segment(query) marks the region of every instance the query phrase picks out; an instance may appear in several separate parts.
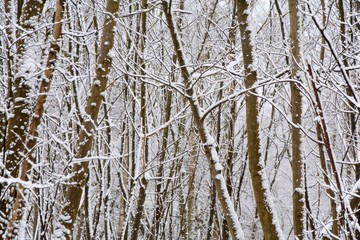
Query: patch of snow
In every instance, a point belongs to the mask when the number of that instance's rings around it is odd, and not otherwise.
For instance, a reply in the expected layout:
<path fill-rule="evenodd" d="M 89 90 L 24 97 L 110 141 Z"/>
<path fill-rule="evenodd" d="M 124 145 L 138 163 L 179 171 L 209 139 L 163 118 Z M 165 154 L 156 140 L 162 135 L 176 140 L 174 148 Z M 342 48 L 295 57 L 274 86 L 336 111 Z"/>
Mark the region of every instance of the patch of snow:
<path fill-rule="evenodd" d="M 115 50 L 113 49 L 111 49 L 108 54 L 109 57 L 111 58 L 115 58 L 116 54 Z"/>
<path fill-rule="evenodd" d="M 101 83 L 100 80 L 95 80 L 94 83 L 94 85 L 99 86 L 100 86 Z"/>
<path fill-rule="evenodd" d="M 30 114 L 30 111 L 27 109 L 23 109 L 21 112 L 21 113 L 26 114 Z"/>
<path fill-rule="evenodd" d="M 296 188 L 294 191 L 299 193 L 303 195 L 305 194 L 304 189 L 302 188 Z"/>
<path fill-rule="evenodd" d="M 313 120 L 315 122 L 320 122 L 321 121 L 321 117 L 320 116 L 316 116 Z"/>
<path fill-rule="evenodd" d="M 221 172 L 223 170 L 223 166 L 219 163 L 215 163 L 215 169 L 217 172 Z"/>
<path fill-rule="evenodd" d="M 152 177 L 149 171 L 145 171 L 144 176 L 145 179 L 147 180 L 151 180 L 152 178 Z"/>

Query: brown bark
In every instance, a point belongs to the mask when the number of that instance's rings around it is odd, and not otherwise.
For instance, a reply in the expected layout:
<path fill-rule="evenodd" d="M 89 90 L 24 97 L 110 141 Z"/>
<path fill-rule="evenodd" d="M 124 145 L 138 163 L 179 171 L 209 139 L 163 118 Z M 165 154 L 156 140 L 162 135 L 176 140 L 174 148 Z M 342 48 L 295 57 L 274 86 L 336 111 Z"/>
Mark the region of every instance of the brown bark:
<path fill-rule="evenodd" d="M 347 114 L 347 120 L 350 130 L 348 134 L 349 146 L 348 154 L 350 154 L 350 158 L 352 162 L 357 162 L 357 136 L 356 132 L 357 126 L 357 113 L 355 112 L 356 106 L 352 101 L 348 101 L 350 108 Z M 340 38 L 342 50 L 342 54 L 341 56 L 343 65 L 345 68 L 349 67 L 348 57 L 347 50 L 349 43 L 347 39 L 346 24 L 346 19 L 343 0 L 338 0 L 338 6 L 340 21 Z M 355 164 L 355 175 L 356 179 L 360 179 L 360 166 Z M 351 83 L 357 80 L 351 79 L 352 75 L 347 70 L 347 74 Z M 345 90 L 349 96 L 353 96 L 351 90 L 349 87 Z M 349 175 L 351 175 L 351 169 L 348 169 Z M 349 38 L 352 40 L 354 38 Z M 355 42 L 351 44 L 356 44 Z"/>
<path fill-rule="evenodd" d="M 196 167 L 196 163 L 198 159 L 198 146 L 196 142 L 193 142 L 194 145 L 192 147 L 190 160 L 189 167 L 189 177 L 188 186 L 187 207 L 187 235 L 189 240 L 193 239 L 192 234 L 193 236 L 192 229 L 193 231 L 194 213 L 193 214 L 194 209 L 195 195 L 195 179 Z"/>
<path fill-rule="evenodd" d="M 155 236 L 160 233 L 160 230 L 161 218 L 163 214 L 163 209 L 162 188 L 163 188 L 161 183 L 156 180 L 155 179 L 156 187 L 156 196 L 155 217 L 154 230 L 153 232 Z M 160 152 L 159 163 L 159 167 L 157 173 L 157 178 L 160 178 L 164 173 L 164 163 L 166 155 L 168 145 L 169 131 L 169 126 L 168 126 L 164 128 L 164 130 L 162 140 L 162 144 Z M 171 90 L 167 90 L 166 93 L 166 102 L 164 111 L 165 113 L 164 122 L 168 122 L 170 120 L 171 114 L 172 98 L 172 94 L 173 94 Z"/>
<path fill-rule="evenodd" d="M 314 92 L 318 109 L 318 115 L 321 117 L 320 122 L 323 140 L 324 140 L 324 145 L 329 158 L 330 165 L 334 176 L 339 198 L 340 210 L 338 210 L 338 218 L 341 225 L 350 233 L 350 237 L 354 239 L 353 233 L 349 224 L 344 218 L 347 214 L 347 212 L 354 211 L 355 206 L 354 201 L 356 202 L 358 198 L 352 198 L 350 201 L 350 205 L 351 209 L 347 208 L 348 204 L 345 204 L 343 184 L 341 177 L 337 169 L 335 157 L 333 154 L 332 147 L 329 134 L 328 135 L 327 127 L 326 123 L 324 119 L 320 101 L 319 92 L 317 88 L 313 88 Z M 345 63 L 340 59 L 329 37 L 325 34 L 325 30 L 326 26 L 321 26 L 318 22 L 314 15 L 312 15 L 312 19 L 317 29 L 319 30 L 324 41 L 328 46 L 330 52 L 340 70 L 341 75 L 346 85 L 347 94 L 353 98 L 347 98 L 351 106 L 353 102 L 359 102 L 358 97 L 354 88 L 351 82 L 347 71 L 344 66 Z M 307 4 L 310 13 L 312 14 L 311 6 Z"/>
<path fill-rule="evenodd" d="M 79 138 L 77 146 L 77 152 L 75 158 L 80 159 L 88 157 L 91 152 L 97 118 L 101 104 L 103 99 L 102 94 L 106 89 L 108 80 L 108 74 L 111 68 L 112 60 L 109 54 L 114 44 L 114 28 L 116 24 L 115 16 L 119 9 L 119 1 L 115 0 L 108 0 L 106 4 L 106 15 L 104 19 L 104 24 L 101 41 L 99 56 L 97 60 L 96 77 L 92 85 L 90 95 L 87 99 L 85 111 L 86 115 L 82 123 L 82 128 L 79 134 Z M 71 179 L 72 184 L 66 187 L 65 198 L 65 205 L 62 211 L 62 217 L 59 221 L 63 228 L 57 230 L 63 234 L 67 239 L 71 239 L 73 234 L 77 213 L 79 208 L 84 186 L 85 186 L 89 163 L 88 161 L 83 161 L 80 163 L 74 163 L 72 170 L 74 175 Z"/>
<path fill-rule="evenodd" d="M 246 102 L 246 123 L 248 140 L 248 149 L 249 167 L 256 204 L 257 209 L 263 231 L 264 239 L 282 239 L 282 233 L 278 224 L 271 200 L 269 198 L 270 191 L 269 188 L 264 181 L 266 177 L 264 166 L 264 163 L 261 159 L 259 145 L 259 124 L 258 120 L 259 116 L 257 98 L 253 93 L 257 90 L 251 90 L 246 96 L 245 100 Z M 249 17 L 247 12 L 249 8 L 248 4 L 246 0 L 237 0 L 238 12 L 238 18 L 241 37 L 241 43 L 243 54 L 243 58 L 245 73 L 245 88 L 252 88 L 257 80 L 257 71 L 250 67 L 253 63 L 253 54 L 252 56 L 253 47 L 251 44 L 251 33 L 248 24 Z"/>
<path fill-rule="evenodd" d="M 293 222 L 295 239 L 296 237 L 300 240 L 305 238 L 306 224 L 305 195 L 304 177 L 304 166 L 301 154 L 301 136 L 300 131 L 302 111 L 302 97 L 298 85 L 295 81 L 300 81 L 299 72 L 299 65 L 301 61 L 300 49 L 298 32 L 300 31 L 299 26 L 299 21 L 298 0 L 288 0 L 289 7 L 290 29 L 290 37 L 291 57 L 292 61 L 291 68 L 291 77 L 294 82 L 291 83 L 291 115 L 293 124 L 291 128 L 292 150 L 292 166 L 293 188 Z"/>
<path fill-rule="evenodd" d="M 28 80 L 24 75 L 26 73 L 21 70 L 21 66 L 28 56 L 25 56 L 27 47 L 27 41 L 31 36 L 27 34 L 19 39 L 16 44 L 17 48 L 16 56 L 17 58 L 17 62 L 16 71 L 18 71 L 17 76 L 13 84 L 10 79 L 9 82 L 8 97 L 13 97 L 10 99 L 13 104 L 13 117 L 9 117 L 8 124 L 7 137 L 5 149 L 8 151 L 6 163 L 6 169 L 10 172 L 13 177 L 18 177 L 20 163 L 23 156 L 16 156 L 24 152 L 25 136 L 25 130 L 27 132 L 29 115 L 28 107 L 28 103 L 26 98 L 29 91 Z M 22 5 L 20 0 L 18 3 L 18 18 L 19 24 L 25 31 L 30 32 L 34 30 L 36 26 L 35 27 L 36 20 L 39 16 L 43 8 L 43 4 L 41 1 L 29 0 L 22 11 Z M 20 138 L 21 142 L 16 140 Z M 16 91 L 16 95 L 12 91 Z"/>
<path fill-rule="evenodd" d="M 19 169 L 26 153 L 25 149 L 26 133 L 28 129 L 29 119 L 30 116 L 28 95 L 30 90 L 29 83 L 29 79 L 27 79 L 28 70 L 24 70 L 23 66 L 26 62 L 29 54 L 27 51 L 29 47 L 28 41 L 32 36 L 31 32 L 35 29 L 37 20 L 43 8 L 43 2 L 30 0 L 23 8 L 23 1 L 18 1 L 17 18 L 17 22 L 23 31 L 17 31 L 17 38 L 21 32 L 22 35 L 16 43 L 16 53 L 15 58 L 16 64 L 14 70 L 10 69 L 10 61 L 8 63 L 8 82 L 7 105 L 11 112 L 11 116 L 8 120 L 6 132 L 6 137 L 4 145 L 6 153 L 4 161 L 5 169 L 4 176 L 7 178 L 15 178 L 19 177 Z M 7 193 L 2 193 L 2 197 L 0 205 L 1 218 L 0 231 L 0 236 L 6 237 L 12 237 L 13 233 L 13 227 L 11 222 L 7 223 L 10 218 L 16 217 L 18 213 L 11 210 L 11 204 L 13 204 L 14 198 L 18 196 L 16 185 L 10 186 L 10 196 L 6 197 Z M 6 0 L 5 7 L 10 19 L 10 4 L 15 5 Z M 10 60 L 10 50 L 8 51 L 8 56 Z M 6 225 L 10 227 L 5 231 Z M 15 76 L 15 81 L 11 78 Z"/>
<path fill-rule="evenodd" d="M 1 107 L 0 112 L 0 157 L 1 159 L 5 159 L 5 142 L 6 132 L 6 114 L 5 109 L 2 109 Z M 4 173 L 0 172 L 0 176 L 4 175 L 2 174 Z M 0 193 L 2 192 L 0 189 Z"/>
<path fill-rule="evenodd" d="M 226 184 L 222 174 L 222 170 L 221 170 L 215 166 L 219 163 L 217 159 L 214 159 L 214 155 L 218 155 L 216 148 L 216 144 L 212 142 L 207 142 L 212 139 L 208 139 L 209 135 L 204 120 L 201 116 L 199 109 L 197 105 L 198 103 L 194 96 L 193 90 L 190 79 L 190 74 L 186 66 L 183 54 L 179 40 L 175 30 L 174 23 L 172 17 L 171 10 L 167 1 L 162 1 L 163 10 L 170 33 L 174 49 L 178 62 L 184 84 L 185 93 L 189 102 L 191 110 L 201 141 L 203 144 L 205 155 L 208 160 L 210 170 L 212 178 L 215 184 L 216 191 L 229 227 L 229 231 L 233 239 L 243 239 L 243 234 L 238 218 L 234 215 L 235 211 L 233 203 L 231 202 L 229 194 L 226 188 Z"/>
<path fill-rule="evenodd" d="M 334 177 L 339 199 L 339 209 L 337 209 L 337 219 L 339 219 L 340 227 L 346 229 L 348 236 L 349 234 L 349 239 L 356 239 L 353 235 L 353 231 L 352 231 L 348 221 L 349 220 L 344 217 L 348 216 L 349 210 L 347 205 L 345 202 L 346 200 L 344 194 L 343 183 L 339 172 L 336 165 L 336 161 L 335 157 L 333 153 L 333 149 L 324 116 L 322 105 L 320 99 L 319 91 L 316 87 L 314 82 L 313 85 L 313 89 L 315 97 L 317 115 L 320 117 L 321 133 L 325 148 L 327 152 L 332 172 Z M 352 203 L 354 202 L 350 201 L 350 207 L 354 210 Z"/>
<path fill-rule="evenodd" d="M 121 141 L 122 145 L 121 150 L 121 155 L 125 155 L 121 159 L 122 166 L 119 174 L 119 178 L 120 188 L 122 191 L 122 195 L 120 199 L 119 222 L 117 231 L 118 239 L 121 239 L 122 235 L 125 235 L 126 226 L 124 230 L 124 225 L 126 222 L 126 201 L 127 193 L 132 192 L 132 184 L 130 179 L 129 181 L 129 174 L 131 170 L 131 162 L 132 158 L 130 158 L 131 153 L 130 148 L 130 144 L 134 141 L 130 141 L 130 137 L 131 135 L 129 127 L 130 125 L 127 119 L 122 123 L 122 131 L 123 133 Z M 126 71 L 124 78 L 126 84 L 124 88 L 124 99 L 129 100 L 129 91 L 126 85 L 130 85 L 129 75 L 130 67 L 129 63 L 126 63 L 125 67 Z M 129 34 L 127 37 L 126 48 L 130 49 L 132 43 Z M 132 7 L 130 4 L 128 11 L 133 12 Z M 133 101 L 133 111 L 134 109 L 134 105 L 135 101 Z"/>
<path fill-rule="evenodd" d="M 144 178 L 146 177 L 142 177 L 139 182 L 140 186 L 140 189 L 139 194 L 137 198 L 137 204 L 135 212 L 134 220 L 133 224 L 134 223 L 131 235 L 131 240 L 137 240 L 141 229 L 141 221 L 144 208 L 144 204 L 146 197 L 146 190 L 148 182 L 149 181 Z"/>
<path fill-rule="evenodd" d="M 138 239 L 139 232 L 141 229 L 141 221 L 143 214 L 144 207 L 144 203 L 146 198 L 146 192 L 148 181 L 143 175 L 139 181 L 140 187 L 139 195 L 137 198 L 137 202 L 134 220 L 133 228 L 131 234 L 131 240 L 135 240 Z M 144 58 L 146 38 L 147 16 L 146 10 L 148 5 L 147 0 L 141 0 L 141 8 L 143 11 L 141 14 L 141 34 L 139 40 L 140 55 L 138 57 L 139 65 L 139 69 L 140 75 L 144 76 L 146 66 Z M 147 130 L 147 101 L 146 86 L 144 82 L 141 82 L 140 87 L 140 112 L 141 130 L 142 134 L 146 134 Z M 142 159 L 142 163 L 133 163 L 136 164 L 142 164 L 143 168 L 148 162 L 148 137 L 144 136 L 143 142 L 143 146 L 142 157 L 139 159 Z"/>
<path fill-rule="evenodd" d="M 322 133 L 322 128 L 321 124 L 318 120 L 316 123 L 316 132 L 318 141 L 319 155 L 321 169 L 324 182 L 327 186 L 326 191 L 329 197 L 332 221 L 332 233 L 336 236 L 338 236 L 340 232 L 339 233 L 339 228 L 337 216 L 337 205 L 335 201 L 336 197 L 335 193 L 334 192 L 331 187 L 331 178 L 330 180 L 331 173 L 330 169 L 328 169 L 327 163 L 325 158 L 325 154 Z M 315 82 L 317 80 L 314 78 L 312 70 L 310 66 L 308 66 L 308 70 L 309 74 L 312 79 L 312 84 L 313 90 L 316 86 Z M 317 103 L 313 103 L 315 110 L 317 107 Z"/>
<path fill-rule="evenodd" d="M 7 129 L 7 133 L 5 147 L 7 153 L 5 161 L 5 178 L 19 178 L 19 166 L 25 154 L 24 152 L 26 137 L 24 130 L 27 128 L 29 119 L 29 103 L 28 101 L 29 87 L 23 78 L 17 78 L 14 83 L 14 89 L 13 98 L 15 99 L 13 107 L 13 117 L 9 118 Z M 0 233 L 5 234 L 2 238 L 13 237 L 13 227 L 6 222 L 12 217 L 16 217 L 17 213 L 11 210 L 11 205 L 19 193 L 16 185 L 12 185 L 10 188 L 9 193 L 5 193 L 8 197 L 3 196 L 1 200 L 1 213 L 4 221 L 1 225 Z"/>
<path fill-rule="evenodd" d="M 284 25 L 283 14 L 280 7 L 279 2 L 279 0 L 275 0 L 275 6 L 279 16 L 280 27 L 282 39 L 283 41 L 283 45 L 286 50 L 286 40 L 285 29 Z M 289 64 L 289 59 L 288 55 L 285 55 L 285 60 L 286 64 Z"/>
<path fill-rule="evenodd" d="M 129 172 L 129 159 L 130 159 L 128 154 L 129 152 L 129 133 L 126 125 L 124 121 L 122 128 L 124 135 L 121 142 L 122 142 L 121 155 L 125 155 L 124 156 L 121 161 L 122 163 L 121 169 L 119 175 L 118 173 L 119 179 L 120 189 L 122 190 L 122 194 L 120 196 L 119 205 L 120 203 L 119 210 L 119 221 L 118 223 L 117 234 L 119 240 L 123 234 L 124 230 L 124 225 L 126 217 L 126 202 L 125 200 L 127 195 L 125 190 L 129 184 L 129 176 L 128 178 Z M 125 100 L 127 97 L 125 93 L 125 95 Z M 131 189 L 128 190 L 131 191 Z"/>
<path fill-rule="evenodd" d="M 64 9 L 64 3 L 62 0 L 58 0 L 57 7 L 53 32 L 53 41 L 51 42 L 49 55 L 48 57 L 46 69 L 40 87 L 40 92 L 38 97 L 36 103 L 34 111 L 34 116 L 30 124 L 29 133 L 30 137 L 26 145 L 30 152 L 27 157 L 23 159 L 21 169 L 20 179 L 25 181 L 28 179 L 27 174 L 29 166 L 29 160 L 32 161 L 33 159 L 31 152 L 31 150 L 36 146 L 37 128 L 40 124 L 44 109 L 44 105 L 46 100 L 46 94 L 49 90 L 53 72 L 54 70 L 54 64 L 57 57 L 57 52 L 59 51 L 58 40 L 61 34 L 61 22 Z M 16 228 L 17 223 L 21 220 L 23 213 L 22 213 L 24 205 L 23 202 L 24 193 L 20 193 L 16 195 L 16 197 L 12 211 L 17 214 L 13 214 L 10 220 L 7 232 L 13 232 Z M 23 186 L 19 186 L 19 190 L 24 190 Z M 25 10 L 24 14 L 27 12 Z"/>

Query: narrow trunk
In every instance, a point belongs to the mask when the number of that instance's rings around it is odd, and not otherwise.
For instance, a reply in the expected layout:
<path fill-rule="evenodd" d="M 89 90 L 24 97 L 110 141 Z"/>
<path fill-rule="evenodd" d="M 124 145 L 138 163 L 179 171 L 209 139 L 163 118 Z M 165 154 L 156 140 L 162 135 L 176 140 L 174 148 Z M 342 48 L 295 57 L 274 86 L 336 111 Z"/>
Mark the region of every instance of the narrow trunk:
<path fill-rule="evenodd" d="M 197 100 L 194 96 L 189 70 L 187 69 L 185 61 L 178 36 L 175 29 L 172 14 L 168 2 L 164 0 L 162 3 L 163 10 L 170 33 L 173 44 L 175 54 L 176 54 L 185 88 L 185 92 L 190 105 L 191 110 L 201 141 L 203 144 L 205 155 L 208 160 L 210 170 L 212 178 L 215 183 L 215 188 L 229 227 L 229 231 L 233 239 L 244 239 L 244 235 L 233 205 L 226 187 L 226 183 L 223 174 L 223 169 L 220 163 L 215 140 L 209 133 L 208 129 L 199 109 Z"/>
<path fill-rule="evenodd" d="M 196 167 L 198 160 L 198 141 L 196 135 L 192 133 L 190 138 L 191 146 L 189 163 L 188 168 L 188 173 L 189 175 L 188 180 L 188 194 L 186 199 L 187 211 L 187 224 L 186 235 L 189 240 L 193 239 L 193 232 L 192 234 L 193 226 L 193 210 L 195 198 L 195 179 Z M 181 213 L 184 214 L 185 212 Z"/>
<path fill-rule="evenodd" d="M 156 239 L 157 234 L 160 234 L 161 228 L 160 228 L 162 220 L 163 213 L 163 209 L 162 188 L 162 184 L 156 180 L 156 194 L 155 217 L 154 228 L 153 232 L 155 236 L 154 239 Z M 157 178 L 160 178 L 159 179 L 163 176 L 164 172 L 164 163 L 166 155 L 168 144 L 169 130 L 169 126 L 168 126 L 164 128 L 164 130 L 162 139 L 162 143 L 161 150 L 159 160 L 159 167 L 157 173 Z M 173 94 L 171 90 L 166 90 L 166 101 L 165 110 L 164 108 L 165 115 L 164 122 L 168 122 L 170 120 L 171 114 L 172 98 L 172 94 Z"/>
<path fill-rule="evenodd" d="M 146 192 L 148 181 L 145 176 L 141 176 L 139 180 L 140 188 L 139 195 L 137 198 L 137 202 L 135 214 L 134 218 L 134 222 L 131 235 L 131 240 L 135 240 L 138 239 L 139 232 L 141 229 L 141 221 L 143 214 L 144 208 L 144 204 L 146 197 Z M 145 51 L 146 35 L 147 12 L 146 14 L 147 6 L 147 0 L 141 0 L 141 8 L 143 11 L 141 14 L 141 29 L 139 41 L 140 55 L 138 56 L 139 68 L 140 75 L 144 77 L 146 66 L 144 57 Z M 141 133 L 146 135 L 147 131 L 147 100 L 146 87 L 144 82 L 141 82 L 140 87 L 140 111 Z M 138 162 L 134 164 L 139 164 L 145 167 L 148 162 L 148 138 L 144 135 L 143 144 L 143 148 L 141 152 L 142 156 L 138 160 L 142 159 L 142 163 Z"/>
<path fill-rule="evenodd" d="M 326 191 L 329 197 L 332 221 L 332 232 L 335 236 L 339 236 L 339 227 L 337 215 L 337 211 L 336 196 L 332 188 L 331 187 L 331 182 L 330 175 L 331 177 L 331 172 L 328 168 L 325 156 L 324 145 L 323 143 L 322 130 L 321 124 L 318 120 L 316 123 L 316 133 L 318 142 L 319 154 L 320 164 L 322 172 L 323 180 L 326 186 Z M 315 82 L 318 80 L 314 78 L 310 65 L 309 67 L 308 65 L 308 70 L 309 74 L 312 79 L 312 84 L 313 90 L 316 86 Z M 315 102 L 314 105 L 315 110 L 317 108 L 317 104 Z"/>
<path fill-rule="evenodd" d="M 353 210 L 355 210 L 354 202 L 353 199 L 360 199 L 355 197 L 350 200 L 349 204 L 347 203 L 348 199 L 344 197 L 344 188 L 342 179 L 336 165 L 336 160 L 330 138 L 327 126 L 325 119 L 321 101 L 320 100 L 320 96 L 319 91 L 314 82 L 313 83 L 313 89 L 315 97 L 316 110 L 316 114 L 320 117 L 319 125 L 319 131 L 321 131 L 321 137 L 324 143 L 325 148 L 328 155 L 329 161 L 333 175 L 335 180 L 335 184 L 339 200 L 339 205 L 333 211 L 336 211 L 336 218 L 339 222 L 340 226 L 339 230 L 342 229 L 346 230 L 349 239 L 355 239 L 354 234 L 348 221 L 349 220 L 345 218 L 350 210 L 349 207 Z M 313 75 L 310 66 L 309 66 L 310 75 Z M 341 234 L 339 232 L 339 237 Z M 335 208 L 333 205 L 332 208 Z"/>
<path fill-rule="evenodd" d="M 347 119 L 349 131 L 348 136 L 349 144 L 349 152 L 348 150 L 349 156 L 350 161 L 356 163 L 357 161 L 357 133 L 356 135 L 357 127 L 357 113 L 355 112 L 356 106 L 351 100 L 348 103 L 350 107 L 349 111 L 347 114 Z M 348 45 L 351 43 L 347 41 L 346 26 L 346 19 L 343 0 L 338 0 L 338 6 L 340 21 L 340 38 L 342 50 L 343 55 L 340 55 L 342 60 L 343 66 L 347 69 L 350 65 L 348 60 Z M 360 167 L 358 163 L 355 167 L 355 176 L 358 180 L 360 176 Z M 347 70 L 347 74 L 352 82 L 356 82 L 356 79 L 353 80 L 351 79 L 353 75 Z M 352 93 L 350 88 L 345 89 L 347 93 L 351 98 Z M 349 167 L 348 173 L 350 179 L 352 169 Z"/>

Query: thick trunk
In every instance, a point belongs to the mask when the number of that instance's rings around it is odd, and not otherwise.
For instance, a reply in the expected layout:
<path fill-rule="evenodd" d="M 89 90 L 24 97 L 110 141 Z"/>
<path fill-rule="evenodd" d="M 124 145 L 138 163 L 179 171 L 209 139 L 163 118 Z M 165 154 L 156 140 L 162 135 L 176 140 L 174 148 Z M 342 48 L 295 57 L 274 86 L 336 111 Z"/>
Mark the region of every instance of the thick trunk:
<path fill-rule="evenodd" d="M 256 204 L 257 209 L 263 231 L 264 237 L 266 240 L 275 239 L 283 239 L 282 231 L 279 225 L 271 197 L 266 175 L 264 163 L 261 159 L 260 153 L 259 132 L 259 124 L 258 120 L 259 114 L 257 98 L 253 93 L 257 90 L 251 90 L 246 96 L 246 123 L 248 138 L 248 149 L 249 167 Z M 251 88 L 257 80 L 257 72 L 250 67 L 253 63 L 253 47 L 251 43 L 251 33 L 248 25 L 249 17 L 247 12 L 248 10 L 248 4 L 246 0 L 238 0 L 238 18 L 240 30 L 243 55 L 243 59 L 245 72 L 245 88 Z"/>
<path fill-rule="evenodd" d="M 19 178 L 19 173 L 20 165 L 25 155 L 25 147 L 26 135 L 24 131 L 27 128 L 29 120 L 29 101 L 28 103 L 29 86 L 24 83 L 24 78 L 17 78 L 14 83 L 14 92 L 13 99 L 14 97 L 13 113 L 12 111 L 13 117 L 8 119 L 7 133 L 5 147 L 6 151 L 5 172 L 5 178 Z M 3 219 L 1 226 L 0 233 L 4 234 L 3 239 L 16 237 L 15 228 L 16 228 L 10 219 L 17 219 L 21 214 L 12 210 L 12 205 L 17 197 L 23 193 L 18 193 L 18 186 L 12 184 L 8 193 L 4 193 L 5 197 L 3 196 L 1 200 L 1 214 Z"/>
<path fill-rule="evenodd" d="M 40 124 L 41 119 L 44 111 L 44 107 L 46 100 L 47 95 L 45 94 L 49 91 L 53 73 L 54 69 L 55 60 L 57 59 L 57 54 L 59 50 L 58 40 L 61 35 L 61 22 L 64 10 L 64 1 L 58 0 L 53 31 L 53 40 L 51 43 L 46 67 L 40 87 L 39 95 L 36 102 L 34 112 L 34 116 L 30 124 L 29 133 L 29 139 L 26 143 L 27 149 L 31 151 L 28 153 L 26 158 L 24 158 L 21 164 L 21 168 L 20 179 L 24 181 L 29 180 L 27 175 L 29 166 L 29 160 L 34 161 L 31 152 L 34 148 L 36 144 L 37 129 Z M 15 230 L 18 223 L 23 217 L 24 199 L 24 193 L 16 194 L 16 198 L 12 210 L 15 214 L 12 215 L 9 224 L 8 228 L 8 232 Z M 19 186 L 19 190 L 24 190 L 23 186 Z M 22 111 L 21 114 L 25 114 Z M 24 148 L 23 142 L 22 147 Z"/>
<path fill-rule="evenodd" d="M 83 126 L 79 134 L 79 138 L 77 146 L 77 151 L 75 159 L 82 159 L 88 157 L 91 152 L 97 118 L 103 98 L 102 94 L 106 90 L 108 79 L 108 74 L 110 71 L 112 63 L 112 59 L 109 54 L 114 44 L 114 29 L 116 25 L 115 15 L 116 15 L 119 9 L 119 1 L 115 0 L 108 0 L 106 6 L 106 15 L 104 21 L 99 56 L 97 60 L 96 77 L 92 85 L 90 95 L 87 100 L 85 111 L 86 115 L 82 123 Z M 59 221 L 59 227 L 55 232 L 54 237 L 59 238 L 65 236 L 66 239 L 71 239 L 73 234 L 76 218 L 87 177 L 89 162 L 87 161 L 83 161 L 80 163 L 74 163 L 72 171 L 74 175 L 71 179 L 72 184 L 67 186 L 65 194 L 65 205 L 62 211 L 62 215 Z"/>
<path fill-rule="evenodd" d="M 293 221 L 295 238 L 300 240 L 305 237 L 306 223 L 305 194 L 304 177 L 304 166 L 301 154 L 301 138 L 300 129 L 302 112 L 302 97 L 300 91 L 296 82 L 291 82 L 291 114 L 293 125 L 291 130 L 292 138 L 292 164 L 293 186 Z M 300 31 L 299 26 L 299 21 L 298 0 L 288 0 L 289 7 L 290 27 L 290 43 L 292 59 L 291 74 L 293 81 L 300 81 L 299 72 L 299 64 L 301 64 L 301 60 L 299 40 L 298 32 Z"/>

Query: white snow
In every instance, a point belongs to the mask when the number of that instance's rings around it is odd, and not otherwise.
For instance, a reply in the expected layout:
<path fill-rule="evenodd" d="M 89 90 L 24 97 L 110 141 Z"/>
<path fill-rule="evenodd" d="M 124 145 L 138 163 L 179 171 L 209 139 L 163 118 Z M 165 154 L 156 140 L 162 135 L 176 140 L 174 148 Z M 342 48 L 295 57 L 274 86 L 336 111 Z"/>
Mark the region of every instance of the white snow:
<path fill-rule="evenodd" d="M 100 86 L 101 83 L 100 80 L 95 80 L 94 83 L 95 86 Z"/>
<path fill-rule="evenodd" d="M 108 54 L 109 57 L 111 58 L 115 58 L 116 54 L 116 51 L 113 49 L 111 49 Z"/>
<path fill-rule="evenodd" d="M 221 172 L 223 170 L 223 166 L 219 163 L 215 163 L 215 169 L 217 172 Z"/>
<path fill-rule="evenodd" d="M 320 116 L 316 116 L 313 120 L 315 122 L 320 122 L 321 121 L 321 117 Z"/>
<path fill-rule="evenodd" d="M 223 210 L 226 215 L 227 213 L 229 217 L 232 221 L 235 232 L 236 239 L 242 240 L 245 239 L 244 233 L 240 224 L 237 213 L 236 212 L 232 201 L 227 190 L 226 183 L 226 182 L 221 172 L 223 168 L 220 163 L 218 154 L 216 150 L 216 143 L 215 139 L 211 136 L 206 126 L 204 126 L 204 133 L 206 137 L 206 140 L 205 147 L 209 147 L 211 152 L 211 163 L 209 164 L 213 164 L 215 169 L 217 172 L 215 176 L 215 181 L 218 181 L 220 186 L 221 195 L 226 203 L 227 208 Z"/>

